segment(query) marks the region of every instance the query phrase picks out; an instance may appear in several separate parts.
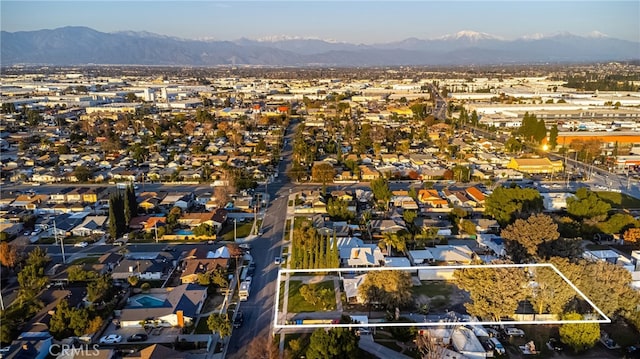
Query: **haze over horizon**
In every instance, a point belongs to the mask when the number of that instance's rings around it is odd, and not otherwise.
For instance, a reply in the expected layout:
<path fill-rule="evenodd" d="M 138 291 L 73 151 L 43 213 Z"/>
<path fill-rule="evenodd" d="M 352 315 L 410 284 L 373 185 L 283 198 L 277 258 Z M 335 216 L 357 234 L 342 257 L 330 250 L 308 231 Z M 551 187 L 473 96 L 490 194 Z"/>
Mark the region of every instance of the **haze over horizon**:
<path fill-rule="evenodd" d="M 640 42 L 640 1 L 596 1 L 578 2 L 522 1 L 516 2 L 490 1 L 456 1 L 452 2 L 426 1 L 395 2 L 381 1 L 322 2 L 310 1 L 293 2 L 289 1 L 234 2 L 212 1 L 161 2 L 139 1 L 130 2 L 118 1 L 1 1 L 1 30 L 11 32 L 51 29 L 69 26 L 85 26 L 103 32 L 137 31 L 187 39 L 235 40 L 245 38 L 267 41 L 278 39 L 320 39 L 328 41 L 371 44 L 399 41 L 409 38 L 436 39 L 465 32 L 474 36 L 489 36 L 505 40 L 524 38 L 536 38 L 562 33 L 593 37 L 603 36 Z"/>

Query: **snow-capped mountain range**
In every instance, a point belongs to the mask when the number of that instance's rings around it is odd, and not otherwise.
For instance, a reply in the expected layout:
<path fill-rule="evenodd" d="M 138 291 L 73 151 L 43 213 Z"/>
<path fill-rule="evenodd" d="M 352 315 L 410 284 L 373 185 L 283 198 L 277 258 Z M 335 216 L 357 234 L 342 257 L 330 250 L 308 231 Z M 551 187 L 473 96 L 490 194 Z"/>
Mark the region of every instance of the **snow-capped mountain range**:
<path fill-rule="evenodd" d="M 146 32 L 123 31 L 114 33 L 104 33 L 85 27 L 66 27 L 50 30 L 26 31 L 13 33 L 2 31 L 0 60 L 3 66 L 14 64 L 78 65 L 87 64 L 174 65 L 210 66 L 215 65 L 321 66 L 366 66 L 500 64 L 553 62 L 625 61 L 640 58 L 640 43 L 612 38 L 598 32 L 580 36 L 567 33 L 535 34 L 512 40 L 506 40 L 490 34 L 467 30 L 431 39 L 409 38 L 401 41 L 373 44 L 355 44 L 333 40 L 285 35 L 271 36 L 255 39 L 242 38 L 234 41 L 223 41 L 212 38 L 196 40 L 183 39 Z"/>

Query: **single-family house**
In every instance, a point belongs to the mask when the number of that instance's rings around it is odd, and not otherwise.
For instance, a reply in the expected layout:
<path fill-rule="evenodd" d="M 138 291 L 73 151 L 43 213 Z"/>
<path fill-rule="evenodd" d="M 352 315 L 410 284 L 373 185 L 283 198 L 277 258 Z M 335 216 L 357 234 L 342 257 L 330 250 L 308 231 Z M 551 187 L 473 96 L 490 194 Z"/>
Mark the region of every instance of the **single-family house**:
<path fill-rule="evenodd" d="M 440 196 L 437 190 L 433 189 L 421 189 L 418 193 L 418 200 L 423 203 L 432 208 L 448 208 L 448 201 Z"/>
<path fill-rule="evenodd" d="M 78 225 L 71 230 L 72 235 L 77 236 L 81 236 L 104 235 L 105 231 L 104 225 L 107 220 L 107 216 L 86 216 L 83 222 Z"/>
<path fill-rule="evenodd" d="M 199 246 L 188 252 L 182 264 L 183 269 L 180 278 L 182 283 L 193 283 L 197 282 L 199 273 L 210 273 L 218 269 L 227 270 L 231 256 L 227 247 L 221 247 L 214 251 L 204 247 Z"/>
<path fill-rule="evenodd" d="M 384 265 L 385 261 L 384 256 L 378 246 L 374 244 L 368 244 L 358 248 L 352 248 L 351 251 L 350 256 L 347 260 L 347 265 L 350 267 L 375 267 Z"/>
<path fill-rule="evenodd" d="M 9 346 L 3 349 L 2 358 L 21 359 L 44 359 L 48 357 L 53 343 L 53 336 L 48 331 L 34 332 L 25 332 L 19 335 L 17 339 L 12 342 Z"/>
<path fill-rule="evenodd" d="M 144 257 L 138 257 L 132 256 L 123 260 L 113 269 L 112 276 L 113 279 L 127 280 L 126 279 L 132 276 L 136 276 L 144 280 L 159 280 L 165 277 L 173 266 L 172 259 L 161 255 L 157 254 Z"/>
<path fill-rule="evenodd" d="M 433 256 L 435 262 L 442 262 L 450 264 L 470 264 L 474 260 L 475 256 L 474 252 L 467 246 L 440 245 L 436 245 L 435 248 L 429 248 Z"/>
<path fill-rule="evenodd" d="M 352 278 L 343 277 L 343 285 L 346 297 L 348 303 L 356 304 L 360 304 L 365 303 L 365 298 L 360 294 L 358 289 L 364 281 L 366 277 L 366 274 L 356 275 Z"/>
<path fill-rule="evenodd" d="M 192 323 L 200 312 L 207 297 L 207 288 L 194 284 L 183 284 L 177 287 L 152 289 L 149 293 L 141 294 L 130 297 L 126 306 L 121 311 L 119 322 L 122 327 L 140 327 L 149 325 L 156 326 L 166 326 L 183 327 Z"/>

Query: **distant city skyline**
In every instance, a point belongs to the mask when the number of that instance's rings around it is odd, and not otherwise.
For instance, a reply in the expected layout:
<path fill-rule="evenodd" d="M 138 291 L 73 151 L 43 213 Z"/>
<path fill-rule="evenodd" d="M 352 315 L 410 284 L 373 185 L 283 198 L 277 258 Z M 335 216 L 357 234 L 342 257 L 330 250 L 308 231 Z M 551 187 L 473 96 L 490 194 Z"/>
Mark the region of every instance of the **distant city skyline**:
<path fill-rule="evenodd" d="M 188 39 L 235 40 L 240 38 L 261 39 L 286 38 L 314 38 L 344 42 L 370 44 L 397 41 L 408 38 L 433 39 L 463 31 L 481 32 L 507 40 L 528 37 L 548 36 L 559 33 L 570 33 L 582 36 L 605 36 L 640 42 L 640 1 L 451 1 L 415 1 L 401 2 L 379 1 L 353 1 L 349 2 L 327 1 L 256 1 L 252 2 L 206 1 L 4 1 L 0 2 L 1 30 L 11 32 L 50 29 L 68 26 L 86 26 L 102 32 L 141 31 Z"/>

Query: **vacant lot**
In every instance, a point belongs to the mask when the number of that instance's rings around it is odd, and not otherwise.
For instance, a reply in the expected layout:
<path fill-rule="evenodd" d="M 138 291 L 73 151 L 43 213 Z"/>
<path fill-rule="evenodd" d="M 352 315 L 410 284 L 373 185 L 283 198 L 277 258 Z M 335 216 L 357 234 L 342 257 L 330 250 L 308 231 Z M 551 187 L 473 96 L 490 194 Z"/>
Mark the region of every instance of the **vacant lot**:
<path fill-rule="evenodd" d="M 300 289 L 303 285 L 302 281 L 292 280 L 289 284 L 288 312 L 298 313 L 305 312 L 328 311 L 335 310 L 336 306 L 333 281 L 326 281 L 317 283 L 315 291 L 320 294 L 324 291 L 325 295 L 319 295 L 317 303 L 312 303 L 306 300 L 300 293 Z M 326 306 L 323 307 L 322 303 L 326 303 Z"/>

